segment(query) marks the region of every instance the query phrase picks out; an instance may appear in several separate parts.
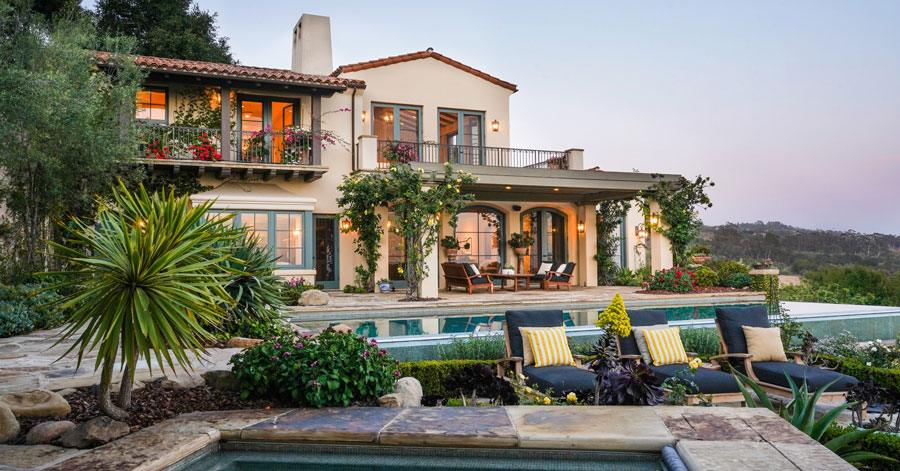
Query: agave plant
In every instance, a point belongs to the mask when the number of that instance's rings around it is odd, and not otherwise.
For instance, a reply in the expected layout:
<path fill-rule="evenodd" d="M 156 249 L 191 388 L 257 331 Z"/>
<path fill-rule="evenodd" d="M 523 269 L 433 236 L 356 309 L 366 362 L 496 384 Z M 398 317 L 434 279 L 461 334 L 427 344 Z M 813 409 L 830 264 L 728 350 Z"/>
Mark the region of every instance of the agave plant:
<path fill-rule="evenodd" d="M 191 368 L 189 353 L 198 358 L 204 351 L 203 344 L 213 336 L 202 327 L 219 323 L 224 314 L 223 306 L 234 302 L 224 288 L 231 274 L 221 266 L 232 257 L 230 249 L 223 241 L 233 241 L 244 235 L 244 229 L 234 229 L 225 224 L 229 216 L 213 221 L 203 219 L 209 203 L 193 207 L 187 196 L 175 198 L 174 193 L 148 195 L 142 186 L 137 194 L 131 194 L 120 182 L 120 188 L 113 191 L 113 205 L 101 203 L 96 225 L 76 220 L 69 225 L 71 237 L 65 245 L 47 241 L 55 256 L 68 262 L 69 271 L 53 272 L 63 280 L 50 289 L 71 288 L 73 293 L 54 302 L 54 307 L 72 310 L 59 343 L 72 337 L 78 339 L 62 356 L 76 350 L 79 367 L 86 352 L 98 348 L 94 369 L 102 369 L 99 396 L 100 410 L 118 420 L 126 419 L 137 360 L 144 358 L 151 367 L 154 359 L 161 369 L 180 367 L 185 370 Z M 109 390 L 117 356 L 123 371 L 117 407 L 110 401 Z"/>
<path fill-rule="evenodd" d="M 235 245 L 230 241 L 223 241 L 222 244 L 227 245 L 233 257 L 222 264 L 232 272 L 225 289 L 234 301 L 230 306 L 226 306 L 227 317 L 222 328 L 231 334 L 236 333 L 240 325 L 252 323 L 272 324 L 279 317 L 285 306 L 280 286 L 282 282 L 280 277 L 274 275 L 275 258 L 267 248 L 261 245 L 258 236 L 248 234 L 241 242 Z"/>
<path fill-rule="evenodd" d="M 792 399 L 785 405 L 775 406 L 757 383 L 747 376 L 737 371 L 734 371 L 738 385 L 749 408 L 758 406 L 745 385 L 749 386 L 756 394 L 762 406 L 776 413 L 797 428 L 820 443 L 824 434 L 842 412 L 858 404 L 854 402 L 850 402 L 834 408 L 817 420 L 815 418 L 816 404 L 822 394 L 838 380 L 834 380 L 810 395 L 806 379 L 799 388 L 791 377 L 785 373 L 792 391 Z M 869 429 L 855 431 L 835 438 L 822 444 L 849 463 L 861 468 L 863 461 L 876 460 L 897 461 L 893 459 L 876 453 L 861 450 L 861 442 L 864 437 L 880 429 Z"/>

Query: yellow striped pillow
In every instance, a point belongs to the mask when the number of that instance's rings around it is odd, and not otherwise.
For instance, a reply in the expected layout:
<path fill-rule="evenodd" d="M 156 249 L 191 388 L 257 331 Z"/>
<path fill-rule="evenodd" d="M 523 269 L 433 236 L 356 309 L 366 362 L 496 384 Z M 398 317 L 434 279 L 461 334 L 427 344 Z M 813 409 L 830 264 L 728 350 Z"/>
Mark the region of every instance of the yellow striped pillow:
<path fill-rule="evenodd" d="M 574 359 L 568 345 L 564 326 L 559 327 L 545 328 L 533 328 L 523 329 L 527 334 L 531 343 L 535 367 L 554 366 L 575 366 Z"/>
<path fill-rule="evenodd" d="M 687 354 L 680 338 L 678 326 L 673 328 L 648 330 L 649 329 L 642 329 L 647 345 L 651 357 L 655 366 L 684 363 L 688 362 Z"/>

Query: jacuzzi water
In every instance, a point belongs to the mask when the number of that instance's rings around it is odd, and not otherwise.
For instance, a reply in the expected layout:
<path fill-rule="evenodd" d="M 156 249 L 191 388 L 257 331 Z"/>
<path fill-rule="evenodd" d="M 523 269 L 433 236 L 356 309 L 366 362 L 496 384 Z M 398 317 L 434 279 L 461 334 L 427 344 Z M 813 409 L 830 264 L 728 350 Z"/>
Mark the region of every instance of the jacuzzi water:
<path fill-rule="evenodd" d="M 594 471 L 664 471 L 669 470 L 661 454 L 553 450 L 399 447 L 251 442 L 223 442 L 214 449 L 196 455 L 183 462 L 169 468 L 169 471 L 423 471 L 501 470 Z"/>

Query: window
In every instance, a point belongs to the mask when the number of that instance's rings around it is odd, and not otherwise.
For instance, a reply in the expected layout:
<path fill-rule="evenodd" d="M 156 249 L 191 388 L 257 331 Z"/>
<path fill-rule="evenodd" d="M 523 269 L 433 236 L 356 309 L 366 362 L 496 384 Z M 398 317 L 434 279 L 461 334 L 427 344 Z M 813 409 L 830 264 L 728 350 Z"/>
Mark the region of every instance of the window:
<path fill-rule="evenodd" d="M 421 107 L 401 105 L 373 104 L 372 123 L 373 134 L 381 141 L 389 141 L 420 142 L 420 125 Z"/>
<path fill-rule="evenodd" d="M 455 234 L 461 245 L 456 261 L 460 263 L 472 263 L 479 267 L 479 271 L 489 273 L 498 273 L 502 267 L 504 256 L 502 246 L 504 240 L 503 227 L 503 214 L 491 208 L 481 207 L 468 207 L 458 214 L 458 221 Z"/>
<path fill-rule="evenodd" d="M 296 100 L 274 99 L 246 95 L 240 95 L 238 101 L 238 125 L 241 138 L 240 155 L 241 161 L 280 163 L 285 161 L 305 163 L 308 157 L 308 147 L 298 144 L 286 144 L 284 137 L 285 128 L 297 126 L 307 129 L 309 120 L 303 116 L 309 108 L 303 99 Z M 266 130 L 265 134 L 260 132 Z"/>
<path fill-rule="evenodd" d="M 483 154 L 484 139 L 483 126 L 484 118 L 483 113 L 479 112 L 444 109 L 439 109 L 439 133 L 441 148 L 441 161 L 468 164 L 483 164 Z"/>
<path fill-rule="evenodd" d="M 522 213 L 522 230 L 529 232 L 534 237 L 534 241 L 529 251 L 529 255 L 524 258 L 525 266 L 533 273 L 537 271 L 543 262 L 554 263 L 566 263 L 566 217 L 564 213 L 551 208 L 536 208 Z"/>
<path fill-rule="evenodd" d="M 307 237 L 311 238 L 313 231 L 308 231 L 312 226 L 312 214 L 307 212 L 267 211 L 237 211 L 233 220 L 234 224 L 248 228 L 249 232 L 258 237 L 261 245 L 269 248 L 278 259 L 275 263 L 277 268 L 312 268 L 312 252 L 308 253 L 304 248 L 312 246 L 312 240 L 306 241 Z M 212 219 L 218 217 L 221 211 L 209 211 L 207 218 Z"/>
<path fill-rule="evenodd" d="M 136 111 L 135 118 L 141 120 L 163 123 L 167 123 L 167 90 L 164 88 L 146 88 L 137 92 L 136 99 Z"/>

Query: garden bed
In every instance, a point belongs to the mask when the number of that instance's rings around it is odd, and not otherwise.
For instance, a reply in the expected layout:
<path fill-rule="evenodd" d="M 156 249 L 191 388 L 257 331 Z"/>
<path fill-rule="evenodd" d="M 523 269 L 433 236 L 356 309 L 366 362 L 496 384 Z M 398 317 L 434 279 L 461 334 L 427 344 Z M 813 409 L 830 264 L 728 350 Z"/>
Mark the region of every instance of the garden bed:
<path fill-rule="evenodd" d="M 682 294 L 703 294 L 726 293 L 743 293 L 750 292 L 750 288 L 743 288 L 739 289 L 735 288 L 714 286 L 697 286 L 692 292 L 686 293 L 678 293 L 667 290 L 643 290 L 638 293 L 645 294 L 663 295 Z"/>

